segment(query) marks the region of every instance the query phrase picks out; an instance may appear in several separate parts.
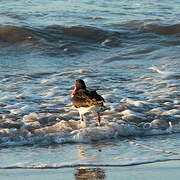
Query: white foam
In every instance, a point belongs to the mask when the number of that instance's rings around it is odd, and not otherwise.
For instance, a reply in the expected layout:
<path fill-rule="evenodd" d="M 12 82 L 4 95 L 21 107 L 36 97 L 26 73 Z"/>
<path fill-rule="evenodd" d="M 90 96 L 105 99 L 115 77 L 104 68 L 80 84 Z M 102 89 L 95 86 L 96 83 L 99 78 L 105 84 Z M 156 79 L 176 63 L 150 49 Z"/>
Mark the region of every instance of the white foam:
<path fill-rule="evenodd" d="M 67 106 L 59 110 L 59 112 L 53 113 L 32 113 L 25 115 L 20 119 L 19 116 L 18 122 L 14 122 L 14 114 L 12 118 L 10 117 L 2 116 L 0 134 L 1 139 L 0 144 L 2 146 L 17 145 L 24 144 L 41 144 L 45 145 L 54 144 L 54 143 L 59 144 L 73 142 L 81 142 L 90 143 L 93 141 L 99 141 L 103 139 L 108 140 L 113 138 L 117 138 L 123 136 L 137 136 L 154 135 L 172 133 L 176 132 L 180 132 L 180 125 L 177 121 L 179 114 L 179 109 L 171 109 L 167 110 L 163 109 L 161 100 L 160 103 L 161 104 L 145 101 L 134 100 L 129 98 L 123 98 L 120 103 L 107 103 L 108 106 L 110 106 L 110 110 L 105 111 L 102 117 L 101 126 L 97 126 L 96 122 L 96 118 L 92 115 L 87 115 L 87 127 L 84 127 L 81 122 L 80 124 L 78 112 L 71 107 L 72 106 Z M 171 121 L 169 123 L 165 118 L 163 121 L 163 117 L 167 117 L 169 114 L 173 120 L 173 117 L 175 121 L 172 120 L 172 125 L 170 125 Z M 19 110 L 24 110 L 29 109 L 29 106 L 20 106 Z M 42 105 L 47 107 L 54 103 L 50 102 Z M 152 120 L 148 119 L 151 115 Z M 159 105 L 159 108 L 153 108 Z M 174 105 L 173 101 L 170 102 Z M 158 119 L 159 116 L 162 119 Z M 64 101 L 65 97 L 62 101 Z"/>
<path fill-rule="evenodd" d="M 143 102 L 142 101 L 138 101 L 128 98 L 124 98 L 120 101 L 123 103 L 128 103 L 126 104 L 132 105 L 136 107 L 143 107 Z"/>
<path fill-rule="evenodd" d="M 180 115 L 180 110 L 176 109 L 172 109 L 167 111 L 166 111 L 161 114 L 165 115 Z"/>
<path fill-rule="evenodd" d="M 84 143 L 95 141 L 99 141 L 104 139 L 106 140 L 114 138 L 117 138 L 121 136 L 138 136 L 164 134 L 176 132 L 180 132 L 180 124 L 172 125 L 171 130 L 169 130 L 169 126 L 161 128 L 163 124 L 157 124 L 160 122 L 153 122 L 148 126 L 145 124 L 141 127 L 134 123 L 128 123 L 123 121 L 111 122 L 106 120 L 101 126 L 89 126 L 86 128 L 81 128 L 79 125 L 79 121 L 71 120 L 69 121 L 61 121 L 53 125 L 39 128 L 39 124 L 34 125 L 26 123 L 22 126 L 22 130 L 18 130 L 14 128 L 12 129 L 1 129 L 0 132 L 1 137 L 7 137 L 9 141 L 4 140 L 0 145 L 4 146 L 28 144 L 46 144 L 46 145 L 54 143 L 59 144 L 73 142 L 79 142 Z M 34 132 L 30 133 L 25 129 L 28 129 L 27 125 L 31 126 L 30 131 L 34 128 Z M 22 131 L 26 130 L 26 132 Z"/>
<path fill-rule="evenodd" d="M 141 113 L 135 112 L 131 110 L 128 109 L 123 111 L 120 113 L 124 116 L 134 116 L 142 118 L 144 118 L 144 115 Z"/>
<path fill-rule="evenodd" d="M 133 100 L 133 99 L 128 98 L 124 98 L 119 102 L 124 103 L 128 104 L 126 105 L 133 106 L 139 108 L 144 108 L 146 106 L 153 107 L 157 105 L 157 104 L 146 101 Z"/>
<path fill-rule="evenodd" d="M 38 115 L 37 113 L 31 113 L 29 114 L 24 116 L 22 120 L 25 121 L 29 121 L 29 122 L 37 120 L 39 116 Z"/>
<path fill-rule="evenodd" d="M 156 72 L 165 76 L 165 78 L 169 78 L 180 77 L 180 72 L 164 71 L 161 71 L 161 70 L 154 66 L 147 68 L 150 69 Z"/>
<path fill-rule="evenodd" d="M 169 128 L 170 126 L 169 121 L 156 119 L 154 120 L 150 123 L 150 127 L 156 129 L 164 129 L 165 130 Z"/>
<path fill-rule="evenodd" d="M 162 71 L 155 66 L 150 67 L 148 69 L 154 70 L 156 72 L 157 72 L 161 74 L 171 74 L 173 72 L 163 71 Z"/>

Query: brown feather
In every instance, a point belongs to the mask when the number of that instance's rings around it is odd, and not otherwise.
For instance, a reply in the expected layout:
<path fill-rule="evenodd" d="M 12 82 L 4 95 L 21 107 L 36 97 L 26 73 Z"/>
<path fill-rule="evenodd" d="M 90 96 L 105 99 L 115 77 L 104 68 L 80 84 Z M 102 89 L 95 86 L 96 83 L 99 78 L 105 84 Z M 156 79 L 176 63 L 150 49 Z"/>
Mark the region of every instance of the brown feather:
<path fill-rule="evenodd" d="M 96 91 L 90 91 L 83 89 L 79 89 L 74 95 L 72 98 L 72 104 L 77 108 L 82 107 L 97 106 L 95 105 L 101 106 L 103 105 L 104 99 L 103 97 L 96 93 Z"/>

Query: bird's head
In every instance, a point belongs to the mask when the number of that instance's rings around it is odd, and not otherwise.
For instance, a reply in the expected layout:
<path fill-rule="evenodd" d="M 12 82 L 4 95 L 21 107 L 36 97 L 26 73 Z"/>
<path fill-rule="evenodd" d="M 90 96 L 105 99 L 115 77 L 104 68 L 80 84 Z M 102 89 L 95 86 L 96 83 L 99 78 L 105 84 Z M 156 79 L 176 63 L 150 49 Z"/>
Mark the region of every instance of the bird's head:
<path fill-rule="evenodd" d="M 86 90 L 86 86 L 84 81 L 82 79 L 78 79 L 77 81 L 76 79 L 75 86 L 75 87 L 71 94 L 73 97 L 74 95 L 79 89 L 83 89 Z"/>

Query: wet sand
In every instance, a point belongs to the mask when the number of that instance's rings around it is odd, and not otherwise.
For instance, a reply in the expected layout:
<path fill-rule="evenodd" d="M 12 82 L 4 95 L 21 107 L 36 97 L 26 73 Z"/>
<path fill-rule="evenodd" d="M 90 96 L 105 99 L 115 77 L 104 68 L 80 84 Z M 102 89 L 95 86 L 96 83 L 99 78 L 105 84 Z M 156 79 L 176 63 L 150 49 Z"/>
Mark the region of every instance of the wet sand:
<path fill-rule="evenodd" d="M 157 179 L 161 180 L 170 179 L 178 179 L 179 175 L 179 161 L 173 161 L 169 162 L 164 162 L 135 166 L 124 167 L 118 168 L 114 167 L 114 168 L 96 168 L 76 169 L 72 168 L 44 170 L 0 170 L 0 177 L 1 179 L 10 180 L 14 179 L 21 180 L 21 179 L 26 180 L 47 180 L 51 179 L 56 180 L 72 180 L 70 179 L 79 180 L 112 180 L 120 179 L 123 180 L 145 179 L 148 180 Z"/>

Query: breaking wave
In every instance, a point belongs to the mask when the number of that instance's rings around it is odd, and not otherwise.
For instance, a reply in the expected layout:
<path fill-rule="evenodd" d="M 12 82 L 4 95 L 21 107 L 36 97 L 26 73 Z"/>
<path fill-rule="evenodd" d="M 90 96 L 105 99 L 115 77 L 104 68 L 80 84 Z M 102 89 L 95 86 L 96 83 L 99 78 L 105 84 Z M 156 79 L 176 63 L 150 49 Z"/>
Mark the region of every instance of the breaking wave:
<path fill-rule="evenodd" d="M 155 33 L 163 35 L 180 35 L 180 24 L 169 25 L 153 24 L 149 24 L 145 25 L 144 27 L 142 27 L 141 31 L 144 32 Z"/>
<path fill-rule="evenodd" d="M 120 137 L 139 136 L 144 136 L 164 134 L 175 133 L 180 133 L 180 124 L 179 119 L 180 113 L 177 108 L 169 110 L 161 108 L 163 104 L 167 104 L 170 100 L 164 99 L 155 102 L 147 101 L 139 101 L 127 98 L 123 98 L 120 103 L 113 104 L 110 110 L 104 113 L 102 124 L 101 126 L 96 126 L 96 121 L 94 117 L 90 117 L 88 120 L 88 126 L 84 127 L 82 123 L 77 119 L 78 115 L 75 110 L 74 112 L 71 107 L 66 107 L 61 115 L 52 113 L 32 113 L 25 115 L 21 118 L 16 117 L 11 115 L 1 115 L 0 142 L 0 146 L 3 147 L 15 146 L 30 145 L 48 145 L 68 143 L 91 143 L 94 141 L 106 140 L 115 139 Z"/>
<path fill-rule="evenodd" d="M 12 43 L 15 43 L 27 41 L 34 43 L 38 43 L 42 45 L 45 45 L 53 43 L 59 43 L 59 45 L 63 45 L 63 43 L 68 43 L 74 44 L 78 45 L 78 41 L 80 44 L 85 43 L 83 44 L 89 43 L 100 43 L 107 39 L 109 39 L 108 43 L 107 44 L 111 46 L 112 44 L 112 47 L 116 40 L 116 43 L 118 43 L 118 38 L 120 37 L 116 37 L 116 33 L 111 32 L 100 29 L 94 27 L 86 26 L 68 26 L 70 27 L 63 26 L 54 25 L 50 26 L 39 28 L 24 27 L 12 26 L 0 26 L 0 40 L 5 41 Z M 109 42 L 112 41 L 114 42 Z"/>
<path fill-rule="evenodd" d="M 129 21 L 119 24 L 112 24 L 113 27 L 129 30 L 136 30 L 142 33 L 142 32 L 147 33 L 152 33 L 164 35 L 179 35 L 180 33 L 180 24 L 165 24 L 158 19 L 148 19 L 144 20 L 135 20 Z"/>
<path fill-rule="evenodd" d="M 67 54 L 78 53 L 83 53 L 95 48 L 121 47 L 123 42 L 124 43 L 129 39 L 133 40 L 135 38 L 144 38 L 139 35 L 147 33 L 165 35 L 172 35 L 179 36 L 180 28 L 180 24 L 169 25 L 165 25 L 158 23 L 147 23 L 139 21 L 128 21 L 130 22 L 123 23 L 119 25 L 112 25 L 112 29 L 111 27 L 110 30 L 88 26 L 65 26 L 53 25 L 45 27 L 33 28 L 34 27 L 6 26 L 0 25 L 0 46 L 3 43 L 18 44 L 23 44 L 23 48 L 27 47 L 35 50 L 40 49 L 46 49 L 46 51 L 49 51 L 49 55 L 61 53 L 63 52 Z"/>

